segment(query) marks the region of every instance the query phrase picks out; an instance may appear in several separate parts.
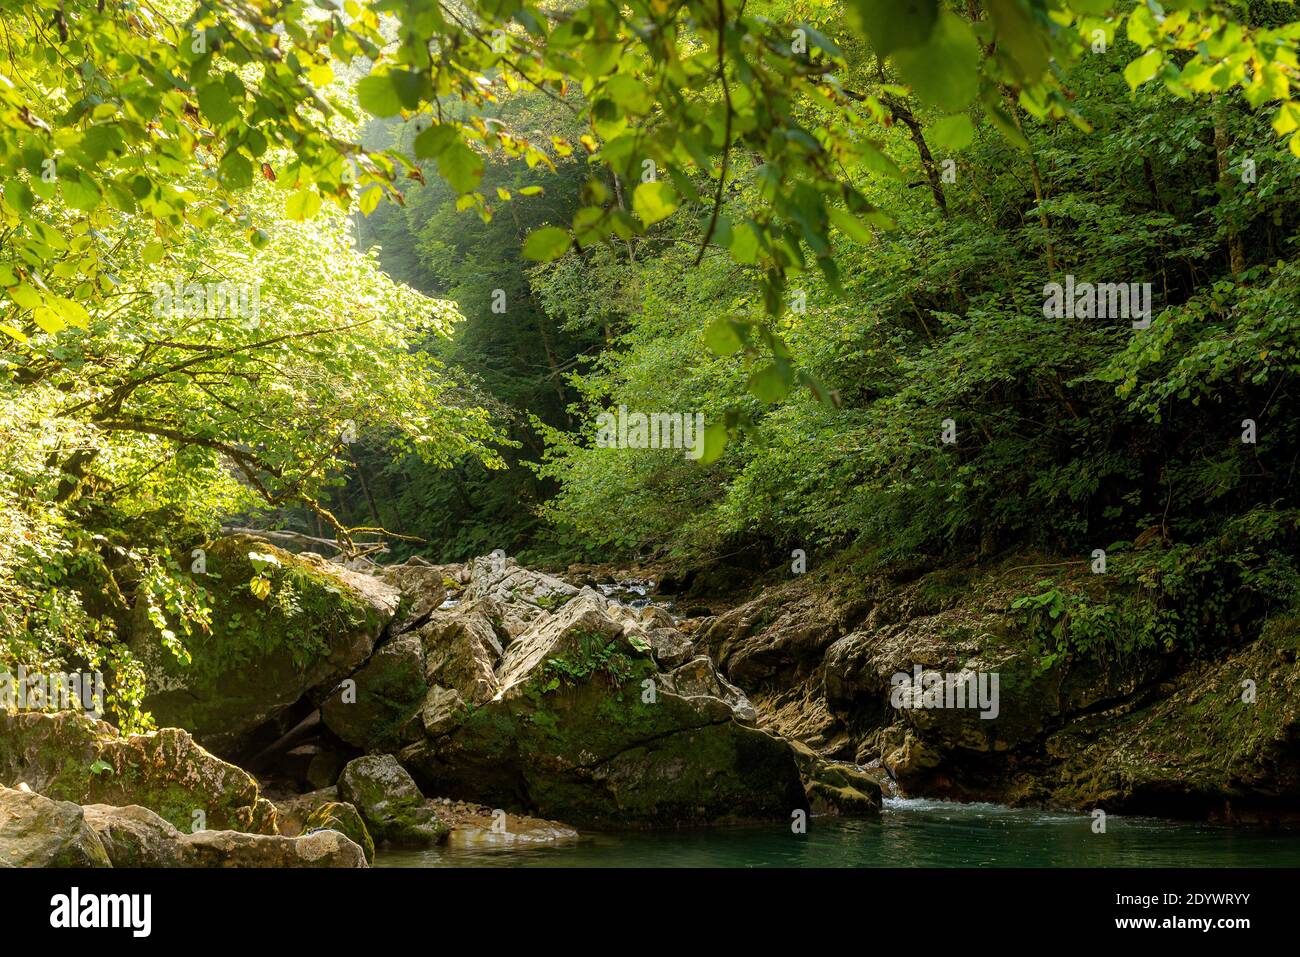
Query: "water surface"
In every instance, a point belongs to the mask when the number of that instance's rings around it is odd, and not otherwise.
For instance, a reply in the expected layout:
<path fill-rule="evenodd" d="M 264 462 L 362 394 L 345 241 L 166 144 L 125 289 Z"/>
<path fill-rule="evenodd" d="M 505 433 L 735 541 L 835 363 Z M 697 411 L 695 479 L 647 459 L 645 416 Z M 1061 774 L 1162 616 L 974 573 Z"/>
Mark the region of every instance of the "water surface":
<path fill-rule="evenodd" d="M 574 843 L 525 849 L 490 848 L 425 850 L 380 852 L 376 865 L 394 867 L 927 867 L 1037 867 L 1300 866 L 1300 831 L 1184 823 L 1148 818 L 1108 815 L 1105 834 L 1093 834 L 1091 815 L 917 799 L 887 798 L 879 820 L 813 819 L 806 835 L 793 835 L 788 825 L 672 831 L 587 834 Z"/>

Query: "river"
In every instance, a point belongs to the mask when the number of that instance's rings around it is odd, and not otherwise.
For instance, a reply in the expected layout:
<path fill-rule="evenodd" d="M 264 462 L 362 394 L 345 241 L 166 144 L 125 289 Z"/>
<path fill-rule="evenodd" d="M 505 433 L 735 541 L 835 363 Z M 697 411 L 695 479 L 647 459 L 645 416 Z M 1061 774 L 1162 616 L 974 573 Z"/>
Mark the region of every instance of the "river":
<path fill-rule="evenodd" d="M 879 819 L 813 819 L 806 834 L 794 835 L 788 826 L 588 834 L 570 844 L 526 849 L 449 847 L 422 851 L 380 851 L 375 865 L 383 867 L 965 867 L 1057 867 L 1300 866 L 1300 831 L 1187 823 L 1140 817 L 1108 816 L 1105 834 L 1093 833 L 1090 815 L 918 799 L 887 798 Z"/>

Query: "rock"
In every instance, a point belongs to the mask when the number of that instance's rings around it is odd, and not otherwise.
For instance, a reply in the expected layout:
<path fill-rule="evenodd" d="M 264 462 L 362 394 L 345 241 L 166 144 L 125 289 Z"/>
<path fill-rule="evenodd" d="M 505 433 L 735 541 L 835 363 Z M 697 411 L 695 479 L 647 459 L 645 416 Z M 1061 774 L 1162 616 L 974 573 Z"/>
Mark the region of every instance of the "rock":
<path fill-rule="evenodd" d="M 136 805 L 121 807 L 100 804 L 86 806 L 84 810 L 88 824 L 98 833 L 114 868 L 175 867 L 191 866 L 193 862 L 182 832 L 149 809 Z"/>
<path fill-rule="evenodd" d="M 309 785 L 318 790 L 335 786 L 347 760 L 343 755 L 336 751 L 328 750 L 322 750 L 314 756 L 307 769 L 306 780 Z"/>
<path fill-rule="evenodd" d="M 756 721 L 756 714 L 753 707 L 740 689 L 726 681 L 717 671 L 712 661 L 706 656 L 700 656 L 670 672 L 672 683 L 677 693 L 687 697 L 698 696 L 711 696 L 725 701 L 732 709 L 739 721 L 750 722 Z"/>
<path fill-rule="evenodd" d="M 99 837 L 113 866 L 121 868 L 154 867 L 199 867 L 222 868 L 245 867 L 365 867 L 368 861 L 362 846 L 352 841 L 338 829 L 317 831 L 303 836 L 262 835 L 226 830 L 206 830 L 193 833 L 182 832 L 148 809 L 137 806 L 123 807 L 92 805 L 85 808 L 86 821 Z"/>
<path fill-rule="evenodd" d="M 565 843 L 579 839 L 578 831 L 561 824 L 518 815 L 485 813 L 486 809 L 458 816 L 452 823 L 453 829 L 449 838 L 450 847 L 475 848 L 527 846 Z"/>
<path fill-rule="evenodd" d="M 698 636 L 699 650 L 707 652 L 732 679 L 750 687 L 778 679 L 788 686 L 801 674 L 817 668 L 825 650 L 836 638 L 847 611 L 834 596 L 802 587 L 800 583 L 768 591 L 749 602 L 726 612 L 709 623 Z"/>
<path fill-rule="evenodd" d="M 421 559 L 419 563 L 409 559 L 405 565 L 386 566 L 380 573 L 380 579 L 401 591 L 402 600 L 398 613 L 389 629 L 392 634 L 400 634 L 421 626 L 444 602 L 451 593 L 458 593 L 463 589 L 458 577 L 464 566 L 454 565 L 431 565 Z"/>
<path fill-rule="evenodd" d="M 435 733 L 401 751 L 402 760 L 429 790 L 532 814 L 601 827 L 649 826 L 746 820 L 782 820 L 807 803 L 791 751 L 783 740 L 741 723 L 728 700 L 709 694 L 685 696 L 674 691 L 673 677 L 659 671 L 648 640 L 594 590 L 556 590 L 545 578 L 514 572 L 491 580 L 476 561 L 473 567 L 487 598 L 528 603 L 530 625 L 512 637 L 495 669 L 496 694 L 469 708 L 459 722 L 450 719 L 452 698 L 426 701 L 426 711 Z M 501 581 L 529 582 L 525 600 L 505 594 Z M 531 604 L 539 593 L 565 596 L 554 611 Z M 709 688 L 730 695 L 719 680 Z M 701 676 L 712 666 L 698 665 Z"/>
<path fill-rule="evenodd" d="M 369 755 L 350 762 L 344 770 L 339 782 L 339 795 L 342 800 L 356 806 L 377 842 L 403 847 L 429 847 L 445 841 L 449 832 L 448 826 L 439 820 L 431 802 L 427 802 L 412 778 L 392 755 Z"/>
<path fill-rule="evenodd" d="M 82 808 L 72 802 L 52 800 L 34 792 L 0 787 L 0 866 L 27 867 L 110 867 L 110 859 L 99 837 L 86 821 Z"/>
<path fill-rule="evenodd" d="M 190 853 L 190 866 L 198 867 L 355 868 L 368 866 L 364 849 L 336 830 L 321 830 L 297 837 L 255 835 L 232 831 L 206 831 L 184 837 Z"/>
<path fill-rule="evenodd" d="M 477 703 L 490 699 L 498 689 L 494 668 L 503 653 L 503 647 L 494 622 L 501 619 L 501 612 L 492 599 L 487 598 L 436 613 L 417 633 L 425 651 L 427 684 L 457 691 L 465 701 Z M 509 641 L 511 636 L 503 630 L 501 634 Z"/>
<path fill-rule="evenodd" d="M 709 650 L 730 677 L 743 681 L 762 725 L 802 739 L 821 753 L 884 766 L 905 794 L 1196 818 L 1274 822 L 1300 819 L 1288 797 L 1300 790 L 1300 763 L 1293 743 L 1300 737 L 1300 619 L 1279 615 L 1255 638 L 1243 625 L 1240 645 L 1227 649 L 1204 648 L 1189 660 L 1154 649 L 1107 656 L 1071 655 L 1047 667 L 1013 602 L 1042 591 L 1043 568 L 1061 567 L 1043 555 L 1020 555 L 978 565 L 865 573 L 848 567 L 777 586 L 701 627 L 696 647 Z M 918 667 L 923 676 L 998 676 L 997 717 L 982 718 L 980 707 L 898 707 L 893 695 L 895 674 L 914 676 Z M 804 769 L 810 803 L 819 811 L 847 808 L 842 783 Z M 1120 590 L 1092 597 L 1124 608 L 1124 586 L 1097 579 L 1092 588 Z M 1241 700 L 1247 679 L 1260 691 L 1254 704 Z"/>
<path fill-rule="evenodd" d="M 199 813 L 206 826 L 272 834 L 277 830 L 273 805 L 259 796 L 258 785 L 249 774 L 203 750 L 185 731 L 169 727 L 153 733 L 124 736 L 107 723 L 77 712 L 21 712 L 12 714 L 0 709 L 0 784 L 28 783 L 34 790 L 52 798 L 84 804 L 143 805 L 182 829 L 190 829 Z"/>
<path fill-rule="evenodd" d="M 374 843 L 357 809 L 351 803 L 331 802 L 316 808 L 308 817 L 303 827 L 303 834 L 309 834 L 317 830 L 332 830 L 341 833 L 363 849 L 367 863 L 373 864 L 375 853 Z"/>
<path fill-rule="evenodd" d="M 303 794 L 278 798 L 274 802 L 276 807 L 280 833 L 286 836 L 295 836 L 302 833 L 307 818 L 320 807 L 338 801 L 338 788 L 332 786 Z"/>
<path fill-rule="evenodd" d="M 1158 697 L 1142 706 L 1094 715 L 1093 720 L 1076 722 L 1046 738 L 1045 751 L 1060 764 L 1044 777 L 1048 802 L 1066 807 L 1250 823 L 1295 823 L 1300 820 L 1293 798 L 1300 790 L 1300 687 L 1300 615 L 1279 615 L 1265 622 L 1259 638 L 1215 660 L 1200 662 L 1160 687 Z"/>
<path fill-rule="evenodd" d="M 433 738 L 447 733 L 463 722 L 468 713 L 465 703 L 459 692 L 435 686 L 429 690 L 421 712 L 421 718 L 426 734 Z"/>
<path fill-rule="evenodd" d="M 883 801 L 882 789 L 876 776 L 865 770 L 846 763 L 826 761 L 804 744 L 792 741 L 792 748 L 804 779 L 811 811 L 819 815 L 842 816 L 874 816 L 880 811 Z"/>
<path fill-rule="evenodd" d="M 576 595 L 579 589 L 557 578 L 520 566 L 511 559 L 477 558 L 470 565 L 470 578 L 462 600 L 471 604 L 489 597 L 500 611 L 502 628 L 511 637 L 522 634 L 537 617 L 556 611 Z"/>
<path fill-rule="evenodd" d="M 694 643 L 689 637 L 676 627 L 654 627 L 647 631 L 653 655 L 660 668 L 671 670 L 687 662 L 697 654 Z"/>
<path fill-rule="evenodd" d="M 417 635 L 405 633 L 380 646 L 366 664 L 351 677 L 356 686 L 334 690 L 321 706 L 322 723 L 347 743 L 368 751 L 405 743 L 404 731 L 419 712 L 427 690 L 423 644 Z"/>
<path fill-rule="evenodd" d="M 129 648 L 145 667 L 148 693 L 143 704 L 160 724 L 185 728 L 208 748 L 225 755 L 242 755 L 256 749 L 259 729 L 270 727 L 262 736 L 263 745 L 288 729 L 278 725 L 304 697 L 317 703 L 368 659 L 381 632 L 398 607 L 398 589 L 372 576 L 353 572 L 318 557 L 298 557 L 251 536 L 239 535 L 218 540 L 206 549 L 206 574 L 196 578 L 212 597 L 212 634 L 191 636 L 185 643 L 193 662 L 184 666 L 162 645 L 139 600 Z M 264 599 L 252 593 L 249 583 L 258 573 L 249 554 L 271 557 L 259 560 L 267 570 L 271 591 Z"/>

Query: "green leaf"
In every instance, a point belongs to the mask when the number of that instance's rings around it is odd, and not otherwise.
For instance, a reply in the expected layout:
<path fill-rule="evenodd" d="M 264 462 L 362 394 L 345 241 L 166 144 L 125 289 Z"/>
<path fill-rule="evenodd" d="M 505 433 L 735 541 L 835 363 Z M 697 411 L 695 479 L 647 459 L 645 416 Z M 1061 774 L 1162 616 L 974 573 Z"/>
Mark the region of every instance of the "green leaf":
<path fill-rule="evenodd" d="M 246 189 L 252 185 L 253 179 L 253 171 L 251 162 L 244 156 L 237 152 L 231 152 L 222 161 L 219 167 L 219 174 L 224 185 L 228 188 L 234 190 Z"/>
<path fill-rule="evenodd" d="M 677 207 L 677 197 L 671 185 L 665 182 L 655 181 L 639 184 L 634 192 L 633 201 L 633 210 L 646 226 L 661 221 L 673 213 Z"/>
<path fill-rule="evenodd" d="M 1007 53 L 1016 74 L 1022 82 L 1031 83 L 1039 80 L 1046 71 L 1049 63 L 1049 52 L 1045 43 L 1043 30 L 1036 22 L 1025 0 L 986 0 L 990 17 L 993 23 L 998 49 Z"/>
<path fill-rule="evenodd" d="M 50 334 L 54 334 L 63 330 L 66 326 L 62 319 L 51 309 L 44 306 L 39 306 L 32 311 L 32 318 L 41 329 Z"/>
<path fill-rule="evenodd" d="M 359 105 L 370 114 L 379 117 L 389 117 L 399 115 L 403 105 L 401 97 L 389 74 L 377 74 L 373 73 L 359 80 L 355 88 Z"/>
<path fill-rule="evenodd" d="M 997 97 L 997 93 L 990 89 L 983 98 L 983 103 L 986 115 L 994 126 L 1006 141 L 1016 148 L 1024 152 L 1028 152 L 1030 148 L 1028 142 L 1016 125 L 1013 119 L 1003 108 Z"/>
<path fill-rule="evenodd" d="M 716 422 L 707 426 L 704 431 L 702 452 L 698 462 L 703 465 L 710 465 L 719 458 L 724 450 L 728 439 L 728 431 L 724 422 Z"/>
<path fill-rule="evenodd" d="M 466 144 L 457 140 L 446 147 L 438 157 L 437 161 L 440 173 L 457 193 L 467 193 L 476 188 L 482 178 L 484 170 L 483 160 L 480 155 Z"/>
<path fill-rule="evenodd" d="M 1153 78 L 1159 70 L 1164 60 L 1164 54 L 1159 49 L 1151 49 L 1138 58 L 1129 63 L 1124 70 L 1124 76 L 1131 90 L 1135 91 L 1139 86 Z"/>
<path fill-rule="evenodd" d="M 739 324 L 733 320 L 724 317 L 714 320 L 705 330 L 705 342 L 709 349 L 715 354 L 722 357 L 730 356 L 742 349 L 745 344 L 741 334 Z"/>
<path fill-rule="evenodd" d="M 759 240 L 754 228 L 750 223 L 743 223 L 733 228 L 729 245 L 732 255 L 736 262 L 747 265 L 756 264 L 758 260 Z"/>
<path fill-rule="evenodd" d="M 358 202 L 359 208 L 364 216 L 369 216 L 378 207 L 383 195 L 382 185 L 378 183 L 372 183 L 364 187 L 359 195 Z"/>
<path fill-rule="evenodd" d="M 851 11 L 860 26 L 866 33 L 874 50 L 883 56 L 904 48 L 923 45 L 929 38 L 937 22 L 939 11 L 938 0 L 851 0 Z"/>
<path fill-rule="evenodd" d="M 522 251 L 524 256 L 529 259 L 541 262 L 548 262 L 558 258 L 566 252 L 572 241 L 569 232 L 553 225 L 533 231 L 527 238 Z"/>
<path fill-rule="evenodd" d="M 626 112 L 637 115 L 643 115 L 651 111 L 653 104 L 651 93 L 645 82 L 627 74 L 619 73 L 610 78 L 605 85 L 605 92 Z"/>
<path fill-rule="evenodd" d="M 43 305 L 43 299 L 37 290 L 27 283 L 22 283 L 7 290 L 9 296 L 20 308 L 28 310 L 35 310 Z"/>
<path fill-rule="evenodd" d="M 874 236 L 865 224 L 847 211 L 837 207 L 831 207 L 826 211 L 830 220 L 842 233 L 855 242 L 867 246 L 873 242 Z"/>
<path fill-rule="evenodd" d="M 766 403 L 779 402 L 790 393 L 793 383 L 793 378 L 786 363 L 770 363 L 756 370 L 749 378 L 747 388 L 756 398 Z"/>
<path fill-rule="evenodd" d="M 287 198 L 285 206 L 286 215 L 293 221 L 303 221 L 314 217 L 321 207 L 321 196 L 310 189 L 304 188 L 293 193 Z"/>
<path fill-rule="evenodd" d="M 215 125 L 220 126 L 226 124 L 240 115 L 239 104 L 221 79 L 217 78 L 199 88 L 197 92 L 198 105 L 204 116 Z"/>
<path fill-rule="evenodd" d="M 930 128 L 929 133 L 932 142 L 945 151 L 953 152 L 961 150 L 970 145 L 974 137 L 974 127 L 969 117 L 963 113 L 938 119 Z"/>
<path fill-rule="evenodd" d="M 921 99 L 948 112 L 956 112 L 965 108 L 975 99 L 979 89 L 979 46 L 967 23 L 955 14 L 945 13 L 940 17 L 929 39 L 924 45 L 898 50 L 892 58 L 899 72 Z"/>
<path fill-rule="evenodd" d="M 71 207 L 86 212 L 91 212 L 98 207 L 102 195 L 98 183 L 84 172 L 80 172 L 74 177 L 63 178 L 60 182 L 64 198 Z"/>
<path fill-rule="evenodd" d="M 415 155 L 419 158 L 436 158 L 451 144 L 460 141 L 461 136 L 460 131 L 454 124 L 435 124 L 417 135 L 413 144 Z"/>
<path fill-rule="evenodd" d="M 89 328 L 90 318 L 86 309 L 75 301 L 59 296 L 50 296 L 50 307 L 57 313 L 61 320 L 67 324 L 83 330 Z"/>

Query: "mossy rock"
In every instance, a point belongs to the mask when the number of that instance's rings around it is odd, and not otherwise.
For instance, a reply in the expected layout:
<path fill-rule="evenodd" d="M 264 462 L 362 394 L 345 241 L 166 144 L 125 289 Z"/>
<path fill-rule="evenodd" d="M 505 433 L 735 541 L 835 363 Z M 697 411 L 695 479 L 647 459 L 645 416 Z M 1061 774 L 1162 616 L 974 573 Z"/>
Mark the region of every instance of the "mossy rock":
<path fill-rule="evenodd" d="M 332 692 L 322 705 L 321 716 L 325 725 L 348 744 L 370 751 L 401 743 L 407 727 L 420 710 L 428 689 L 425 673 L 425 657 L 420 638 L 412 633 L 395 638 L 381 646 L 364 666 L 351 677 L 356 687 Z M 417 737 L 420 730 L 415 722 Z"/>
<path fill-rule="evenodd" d="M 160 724 L 188 729 L 206 746 L 221 754 L 237 755 L 250 746 L 253 731 L 279 718 L 305 696 L 318 702 L 369 657 L 379 634 L 398 606 L 398 593 L 393 587 L 310 556 L 295 556 L 254 537 L 241 535 L 219 539 L 206 548 L 206 573 L 192 577 L 206 591 L 211 607 L 211 633 L 190 635 L 183 641 L 192 661 L 184 664 L 165 648 L 138 600 L 130 648 L 145 665 L 148 690 L 144 705 Z M 269 591 L 252 585 L 254 579 L 265 579 Z"/>
<path fill-rule="evenodd" d="M 338 789 L 340 798 L 354 806 L 360 813 L 377 843 L 403 847 L 428 847 L 445 842 L 450 832 L 449 826 L 440 820 L 430 801 L 426 801 L 411 776 L 392 755 L 369 755 L 350 762 L 341 775 Z"/>
<path fill-rule="evenodd" d="M 260 795 L 256 781 L 243 770 L 208 753 L 184 730 L 169 728 L 152 733 L 123 736 L 107 723 L 76 712 L 11 714 L 0 709 L 0 784 L 13 785 L 23 782 L 48 797 L 82 804 L 137 805 L 150 809 L 181 830 L 189 833 L 198 823 L 207 828 L 273 834 L 277 831 L 274 807 Z"/>
<path fill-rule="evenodd" d="M 1300 817 L 1294 808 L 1294 795 L 1300 791 L 1300 647 L 1300 618 L 1289 614 L 1268 620 L 1257 640 L 1217 661 L 1194 666 L 1174 680 L 1154 704 L 1131 711 L 1101 730 L 1087 725 L 1068 730 L 1049 741 L 1049 747 L 1063 758 L 1051 799 L 1054 804 L 1181 817 L 1257 821 L 1294 821 Z"/>
<path fill-rule="evenodd" d="M 59 867 L 64 868 L 111 867 L 109 857 L 99 837 L 85 820 L 82 808 L 71 802 L 54 800 L 36 793 L 0 787 L 0 867 Z"/>
<path fill-rule="evenodd" d="M 373 864 L 375 855 L 374 843 L 362 817 L 352 804 L 338 802 L 332 802 L 320 806 L 311 812 L 304 823 L 302 833 L 307 834 L 317 830 L 333 830 L 343 834 L 363 849 L 367 863 Z"/>

